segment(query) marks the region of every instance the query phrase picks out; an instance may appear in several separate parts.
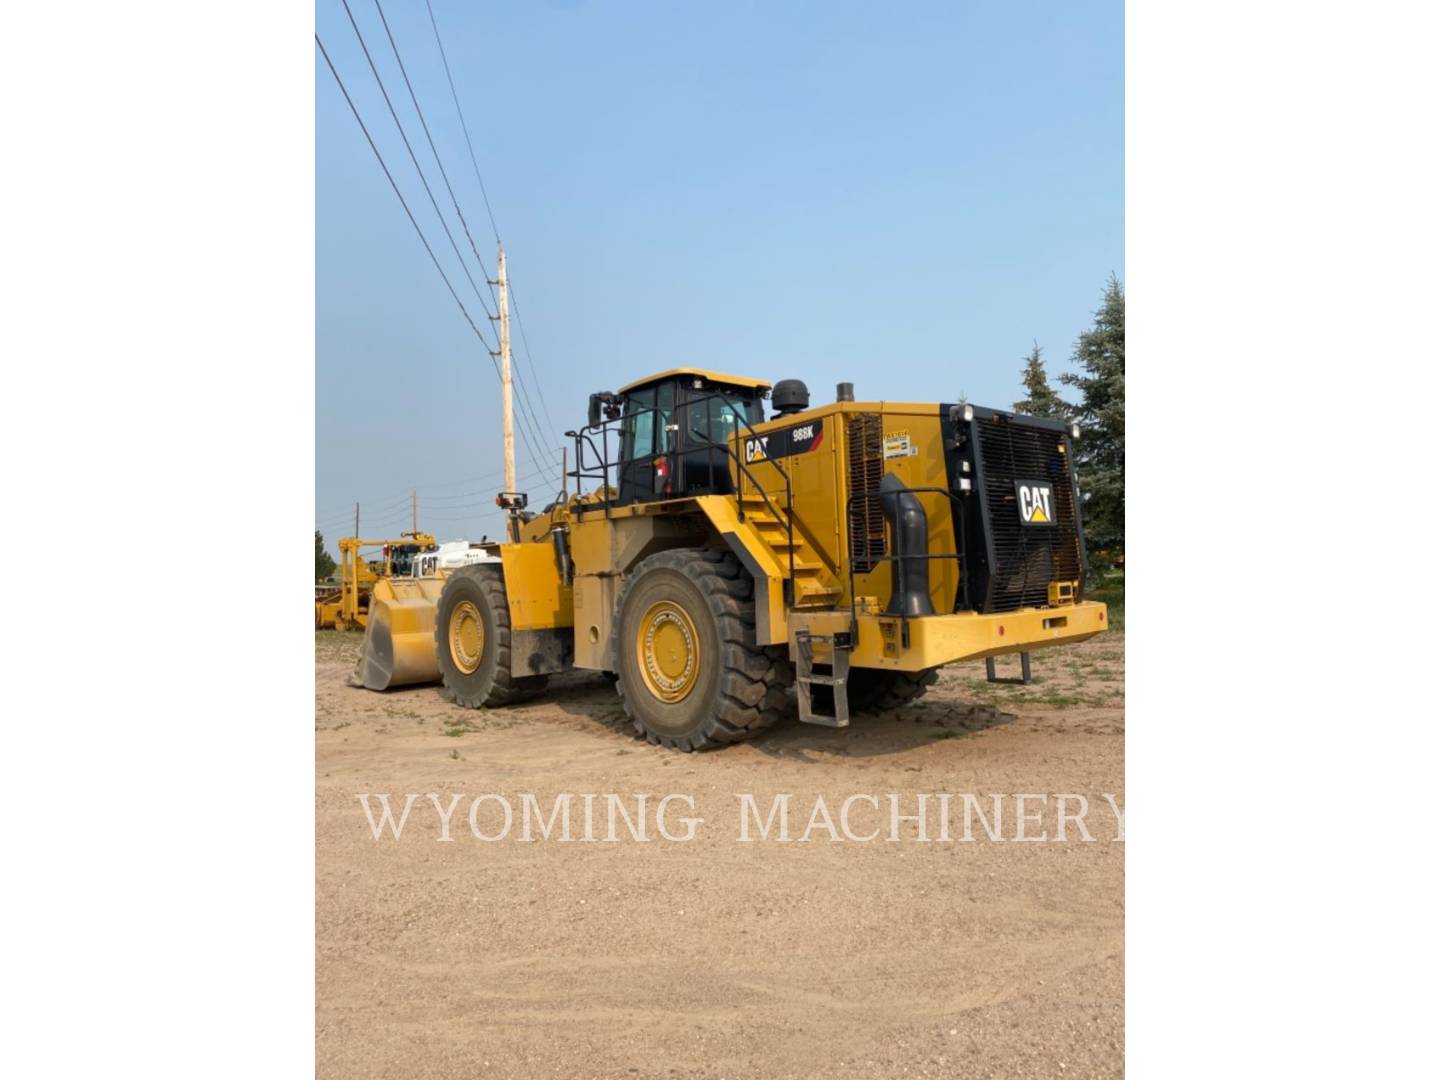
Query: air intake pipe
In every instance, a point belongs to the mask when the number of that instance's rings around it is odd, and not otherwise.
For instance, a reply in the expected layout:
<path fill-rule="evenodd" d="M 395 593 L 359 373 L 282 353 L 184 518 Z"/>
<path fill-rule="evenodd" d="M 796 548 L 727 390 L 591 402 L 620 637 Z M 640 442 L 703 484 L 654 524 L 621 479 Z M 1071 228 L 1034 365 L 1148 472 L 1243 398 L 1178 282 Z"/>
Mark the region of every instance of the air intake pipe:
<path fill-rule="evenodd" d="M 885 613 L 894 616 L 917 617 L 935 614 L 929 592 L 928 526 L 926 512 L 917 497 L 894 475 L 887 473 L 882 479 L 877 493 L 882 512 L 890 526 L 893 540 L 892 577 L 892 595 Z"/>

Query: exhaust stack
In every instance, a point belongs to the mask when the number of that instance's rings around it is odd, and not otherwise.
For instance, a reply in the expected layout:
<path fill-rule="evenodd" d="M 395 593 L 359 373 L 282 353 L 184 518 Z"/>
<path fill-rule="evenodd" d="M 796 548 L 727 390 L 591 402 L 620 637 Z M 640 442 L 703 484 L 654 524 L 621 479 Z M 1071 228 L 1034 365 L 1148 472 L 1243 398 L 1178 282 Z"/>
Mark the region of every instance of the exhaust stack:
<path fill-rule="evenodd" d="M 885 614 L 910 617 L 935 615 L 929 592 L 928 536 L 927 514 L 918 499 L 894 474 L 888 473 L 882 478 L 878 491 L 878 500 L 883 514 L 890 525 L 893 539 L 892 578 L 892 595 Z"/>

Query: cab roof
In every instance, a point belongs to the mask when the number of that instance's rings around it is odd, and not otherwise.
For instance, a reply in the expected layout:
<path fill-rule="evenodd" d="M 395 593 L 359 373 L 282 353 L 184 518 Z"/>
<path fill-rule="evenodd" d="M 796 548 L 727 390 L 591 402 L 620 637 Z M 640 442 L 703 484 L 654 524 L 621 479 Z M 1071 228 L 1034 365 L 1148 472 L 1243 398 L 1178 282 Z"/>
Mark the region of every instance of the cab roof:
<path fill-rule="evenodd" d="M 770 382 L 690 367 L 680 367 L 644 377 L 621 387 L 617 392 L 621 394 L 661 381 L 680 376 L 694 376 L 703 378 L 708 381 L 733 387 L 749 389 L 770 389 Z"/>

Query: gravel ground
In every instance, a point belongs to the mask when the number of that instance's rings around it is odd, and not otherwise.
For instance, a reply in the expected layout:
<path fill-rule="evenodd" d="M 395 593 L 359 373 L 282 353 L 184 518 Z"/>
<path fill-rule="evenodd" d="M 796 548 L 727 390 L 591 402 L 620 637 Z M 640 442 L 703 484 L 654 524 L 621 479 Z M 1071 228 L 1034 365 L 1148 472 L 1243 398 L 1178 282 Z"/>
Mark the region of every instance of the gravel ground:
<path fill-rule="evenodd" d="M 323 1077 L 1088 1077 L 1123 1073 L 1123 848 L 1105 792 L 1123 808 L 1123 633 L 1035 656 L 1034 686 L 988 686 L 980 663 L 951 669 L 921 703 L 835 731 L 788 722 L 751 743 L 699 756 L 659 750 L 630 736 L 612 685 L 590 674 L 560 678 L 543 699 L 511 709 L 472 713 L 447 705 L 433 686 L 378 695 L 343 685 L 361 636 L 325 633 L 316 635 L 317 899 L 317 1072 Z M 605 835 L 604 795 L 617 794 L 634 816 L 636 794 L 649 794 L 649 842 L 636 842 L 620 823 L 618 843 L 520 839 L 521 796 L 531 792 L 547 814 L 558 793 L 598 793 L 595 834 Z M 776 794 L 790 793 L 790 841 L 739 842 L 742 793 L 767 810 Z M 928 793 L 927 835 L 936 837 L 939 792 L 953 793 L 951 840 L 918 841 L 915 824 L 902 822 L 898 841 L 887 841 L 889 793 L 909 815 Z M 470 833 L 470 804 L 488 792 L 508 798 L 517 816 L 506 839 L 487 843 Z M 357 794 L 387 793 L 397 815 L 408 792 L 418 795 L 401 836 L 376 839 Z M 1056 840 L 1056 793 L 1087 795 L 1092 842 Z M 855 794 L 880 797 L 853 806 L 852 835 L 883 829 L 876 841 L 832 840 L 823 820 L 799 843 L 821 800 L 837 827 L 841 803 Z M 960 841 L 962 794 L 974 793 L 988 816 L 1002 794 L 1002 840 L 991 840 L 977 819 L 971 842 Z M 683 833 L 680 817 L 704 818 L 690 843 L 655 836 L 654 802 L 670 793 L 693 797 L 695 810 L 674 803 L 667 817 L 672 835 Z M 1029 834 L 1048 833 L 1048 842 L 1016 842 L 1017 792 L 1051 796 L 1027 802 Z M 504 824 L 498 799 L 482 801 L 475 822 L 488 835 Z M 446 843 L 430 793 L 444 806 L 460 793 Z"/>

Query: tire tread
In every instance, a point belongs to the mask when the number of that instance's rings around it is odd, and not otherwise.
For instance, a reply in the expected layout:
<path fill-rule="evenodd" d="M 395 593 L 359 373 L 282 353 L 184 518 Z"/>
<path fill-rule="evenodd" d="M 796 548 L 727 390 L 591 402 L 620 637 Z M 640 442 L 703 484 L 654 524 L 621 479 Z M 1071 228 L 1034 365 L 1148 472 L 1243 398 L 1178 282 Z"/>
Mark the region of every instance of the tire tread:
<path fill-rule="evenodd" d="M 651 743 L 683 751 L 706 750 L 743 741 L 776 723 L 786 710 L 788 688 L 793 684 L 793 669 L 784 646 L 760 646 L 756 641 L 753 580 L 731 553 L 714 549 L 673 549 L 654 554 L 641 561 L 626 577 L 616 604 L 611 643 L 616 665 L 620 663 L 622 613 L 630 589 L 652 569 L 667 568 L 686 576 L 697 585 L 716 623 L 721 656 L 714 709 L 698 732 L 682 738 L 648 731 L 626 694 L 623 677 L 615 682 L 625 713 L 638 733 Z"/>
<path fill-rule="evenodd" d="M 490 686 L 476 689 L 452 685 L 442 666 L 442 697 L 454 704 L 468 708 L 491 708 L 517 704 L 535 697 L 547 687 L 548 675 L 516 676 L 511 672 L 511 628 L 507 593 L 501 567 L 491 564 L 464 566 L 454 571 L 452 578 L 464 577 L 474 580 L 483 594 L 494 621 L 497 653 L 497 662 L 494 677 Z M 446 637 L 446 621 L 437 616 L 435 634 L 437 654 L 444 657 L 449 647 Z"/>

